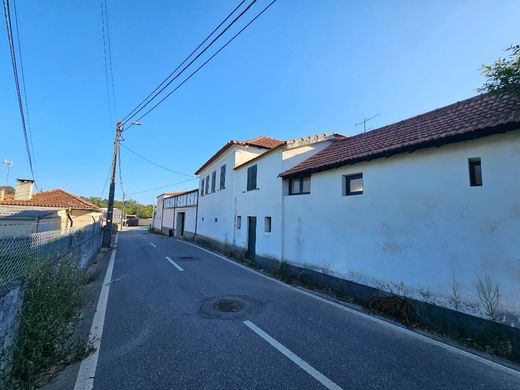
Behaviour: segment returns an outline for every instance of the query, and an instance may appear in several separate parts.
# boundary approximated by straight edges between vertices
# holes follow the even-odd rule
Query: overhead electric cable
[[[157,87],[126,116],[121,120],[123,121],[127,120],[130,116],[134,114],[134,112],[138,109],[159,89],[174,75],[176,71],[180,69],[192,56],[194,54],[198,51],[203,44],[207,42],[214,33],[228,20],[245,1],[246,0],[242,0],[226,17],[211,33],[207,35],[205,39],[180,63]]]
[[[140,191],[128,193],[125,195],[132,195],[155,191],[159,189],[170,187],[185,183],[193,181],[198,179],[198,177],[194,177],[196,178],[189,179],[175,183],[171,184],[164,185],[162,186]]]
[[[9,46],[14,78],[17,95],[18,105],[21,118],[23,134],[32,178],[35,181],[33,163],[31,155],[27,126],[25,117],[22,97],[19,80],[17,66],[15,46],[13,36],[9,2],[8,0],[3,0],[5,20],[6,22],[7,35]]]
[[[116,110],[115,89],[114,84],[110,38],[106,0],[100,0],[103,44],[104,54],[105,76],[107,94],[107,98],[110,120],[111,124],[117,115]]]
[[[184,84],[208,63],[226,47],[246,29],[270,7],[278,0],[274,0],[269,4],[247,24],[240,30],[230,39],[217,51],[203,63],[194,71],[178,85],[158,102],[136,120],[137,123],[146,116],[161,104],[165,100],[181,87]],[[132,127],[132,124],[126,128]]]
[[[27,89],[25,80],[23,60],[18,23],[16,1],[13,1],[13,6],[15,26],[19,60],[20,64],[20,71],[22,83],[24,103],[27,122],[27,126],[28,130],[30,146],[34,163],[35,170],[38,171],[33,140],[32,135],[32,131],[30,117],[28,102],[27,93]]]
[[[257,0],[254,0],[234,19],[198,54],[186,65],[183,68],[180,72],[155,93],[153,95],[142,107],[137,110],[133,114],[129,116],[127,114],[127,119],[122,121],[123,125],[129,121],[140,112],[158,96],[165,89],[174,81],[181,75],[203,54],[238,20],[252,7]]]
[[[133,150],[122,143],[119,145],[126,149],[130,152],[151,164],[162,169],[175,174],[188,177],[194,177],[194,175],[192,175],[173,170],[157,163],[145,157],[134,150]]]

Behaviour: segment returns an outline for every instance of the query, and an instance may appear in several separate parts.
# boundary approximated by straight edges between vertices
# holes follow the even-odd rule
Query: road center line
[[[155,244],[150,242],[150,245],[155,248],[157,247]]]
[[[96,371],[100,348],[108,299],[110,284],[112,278],[112,274],[116,253],[116,249],[113,249],[107,269],[100,294],[96,310],[91,327],[89,338],[92,341],[95,352],[90,355],[82,361],[79,370],[74,388],[74,390],[92,390]]]
[[[166,255],[166,259],[175,267],[180,271],[185,271],[182,268],[171,259],[167,256]]]
[[[342,388],[326,377],[314,368],[283,345],[269,335],[250,321],[247,320],[242,322],[259,336],[280,352],[313,377],[328,389],[333,390],[341,390]]]

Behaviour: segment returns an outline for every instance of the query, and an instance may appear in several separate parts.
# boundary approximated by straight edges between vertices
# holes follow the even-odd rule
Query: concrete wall
[[[21,219],[19,220],[11,218],[5,219],[0,219],[0,237],[21,236],[39,232],[42,232],[61,229],[61,218],[55,214],[51,216],[38,219]]]
[[[502,309],[510,313],[501,319],[512,326],[520,326],[520,268],[518,235],[520,225],[520,131],[508,133],[371,161],[311,175],[311,195],[284,196],[284,260],[293,264],[316,270],[356,282],[407,295],[450,308],[450,292],[453,281],[460,285],[463,303],[461,310],[472,314],[481,315],[473,283],[479,276],[488,275],[500,285]],[[342,196],[343,175],[363,173],[364,193],[356,196]],[[468,158],[480,157],[482,162],[483,187],[469,186]]]

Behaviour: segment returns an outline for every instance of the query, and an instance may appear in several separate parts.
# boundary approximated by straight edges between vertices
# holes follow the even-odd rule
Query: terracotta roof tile
[[[194,173],[197,175],[202,171],[233,145],[246,146],[252,146],[262,148],[269,150],[274,148],[284,143],[285,142],[279,140],[263,136],[260,136],[247,141],[241,141],[231,140],[219,150],[208,160]]]
[[[327,170],[350,164],[382,157],[386,157],[399,153],[481,137],[511,130],[520,129],[520,95],[511,95],[483,94],[409,119],[358,135],[339,140],[329,147],[281,174],[283,177],[303,175]]]
[[[32,199],[28,200],[20,200],[8,199],[0,201],[0,205],[10,205],[36,207],[69,208],[73,209],[94,210],[99,212],[99,208],[93,204],[76,196],[64,191],[60,189],[56,189],[54,190],[37,193],[33,195]]]

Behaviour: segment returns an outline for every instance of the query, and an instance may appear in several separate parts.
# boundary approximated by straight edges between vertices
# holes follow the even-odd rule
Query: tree
[[[483,87],[479,88],[479,92],[502,93],[511,93],[520,94],[520,45],[511,45],[507,50],[509,53],[509,58],[498,58],[493,65],[482,65],[482,73],[486,80]]]

